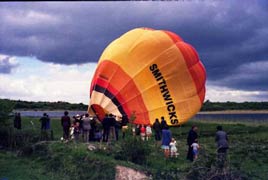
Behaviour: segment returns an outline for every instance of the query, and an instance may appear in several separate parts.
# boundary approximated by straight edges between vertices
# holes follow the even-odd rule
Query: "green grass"
[[[95,143],[101,149],[91,152],[86,149],[86,144],[82,143],[69,143],[65,144],[57,140],[62,136],[62,132],[59,119],[51,119],[51,125],[55,141],[35,145],[35,150],[33,154],[27,155],[17,156],[15,152],[0,151],[0,178],[17,179],[102,179],[113,179],[115,174],[114,168],[117,164],[126,166],[143,171],[150,175],[155,179],[206,179],[207,175],[224,174],[223,172],[218,172],[216,165],[216,149],[214,139],[217,125],[221,124],[229,136],[230,146],[228,157],[227,166],[224,170],[232,177],[238,177],[246,179],[266,179],[268,175],[267,171],[268,167],[268,124],[247,124],[224,122],[191,121],[181,127],[171,128],[172,134],[176,138],[178,145],[179,157],[175,159],[165,159],[161,150],[156,145],[153,139],[148,142],[144,142],[136,141],[135,145],[132,135],[128,131],[127,139],[117,142],[113,142],[109,145]],[[186,143],[187,134],[190,128],[195,123],[199,129],[199,142],[201,146],[199,159],[193,163],[188,162],[186,159],[187,148]],[[40,122],[34,118],[23,118],[23,128],[29,131],[34,131],[38,133],[40,128]],[[136,161],[135,157],[141,157],[142,153],[146,153],[143,159]],[[130,156],[130,154],[134,154],[134,160],[125,156]]]
[[[17,157],[14,153],[1,151],[0,154],[0,164],[1,168],[0,173],[0,179],[16,180],[21,179],[36,179],[45,180],[62,179],[65,177],[58,174],[59,173],[47,172],[46,170],[42,164],[34,159],[35,158],[23,157]]]
[[[31,130],[39,133],[41,126],[39,119],[37,118],[23,117],[22,125],[22,129],[26,129]],[[61,123],[59,118],[52,118],[51,121],[51,128],[53,131],[53,133],[55,140],[59,140],[62,136],[62,132]]]

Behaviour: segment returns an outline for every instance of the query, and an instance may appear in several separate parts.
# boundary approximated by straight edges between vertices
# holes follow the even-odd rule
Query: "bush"
[[[147,159],[152,151],[151,147],[149,146],[147,142],[144,142],[139,139],[134,138],[127,141],[123,141],[121,144],[120,148],[115,154],[115,159],[130,161],[137,164],[142,165],[147,164]]]
[[[15,150],[21,148],[25,146],[31,145],[39,141],[39,134],[31,129],[18,130],[13,128],[14,127],[4,127],[0,128],[0,146],[11,149]]]
[[[194,162],[187,175],[187,179],[199,180],[208,179],[215,180],[234,179],[238,179],[242,180],[244,179],[248,179],[247,175],[246,175],[242,172],[236,169],[231,169],[229,164],[226,159],[224,163],[223,164],[223,159],[218,160],[216,156],[216,154],[208,154],[205,150],[201,150],[200,153],[199,158]]]
[[[14,103],[10,101],[5,101],[7,100],[0,99],[0,126],[5,126],[10,125],[10,122],[9,122],[12,111],[13,111]]]
[[[111,159],[111,158],[104,159],[101,157],[96,156],[86,151],[86,146],[82,144],[76,145],[72,143],[68,144],[64,144],[60,142],[44,142],[42,143],[37,143],[35,146],[33,155],[40,158],[39,159],[43,164],[48,172],[53,172],[61,175],[67,177],[71,177],[71,179],[113,179],[115,176],[115,165]]]

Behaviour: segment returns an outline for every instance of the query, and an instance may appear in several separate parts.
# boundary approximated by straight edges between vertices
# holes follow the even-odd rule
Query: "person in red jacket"
[[[146,133],[146,129],[143,124],[140,129],[141,140],[142,138],[143,142],[145,139]]]

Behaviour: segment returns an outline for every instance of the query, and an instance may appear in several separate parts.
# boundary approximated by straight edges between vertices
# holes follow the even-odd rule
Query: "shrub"
[[[2,99],[0,99],[0,126],[5,126],[10,125],[9,119],[10,121],[10,116],[13,110],[14,104],[13,102],[4,100]]]
[[[43,142],[35,144],[35,147],[33,155],[39,157],[39,159],[43,164],[48,172],[58,173],[66,177],[70,177],[73,179],[113,179],[115,176],[115,165],[111,159],[103,159],[90,153],[86,151],[86,146],[77,144],[79,145],[72,146],[75,145],[71,143],[69,144],[65,144],[58,142]]]
[[[147,143],[135,138],[131,139],[127,140],[129,141],[123,141],[121,144],[120,148],[115,154],[115,159],[130,161],[137,164],[142,165],[146,164],[147,162],[147,158],[152,151],[151,147]]]

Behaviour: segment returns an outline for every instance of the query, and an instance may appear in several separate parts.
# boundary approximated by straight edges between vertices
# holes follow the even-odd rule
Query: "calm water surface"
[[[224,113],[223,114],[219,114],[201,113],[203,114],[198,114],[191,119],[196,120],[211,120],[215,121],[216,120],[234,121],[251,122],[249,121],[264,122],[268,122],[268,113],[241,113],[231,114],[233,113],[228,114]],[[57,118],[63,116],[64,111],[20,111],[21,115],[25,117],[40,117],[46,112],[50,117]],[[85,111],[68,111],[71,117],[76,115],[77,114],[83,114],[87,112]]]
[[[268,122],[268,113],[247,113],[225,114],[227,113],[219,114],[208,114],[204,113],[202,114],[198,114],[193,118],[191,119],[196,120],[218,120],[235,121],[240,121],[244,122],[248,121],[248,122],[252,121],[261,122]]]
[[[44,114],[42,113],[47,113],[50,117],[57,118],[59,118],[64,115],[64,111],[17,111],[15,112],[20,112],[21,114],[21,116],[26,117],[40,117]],[[84,114],[87,112],[85,111],[67,111],[69,112],[69,116],[71,116],[71,117],[76,115],[77,114]]]

